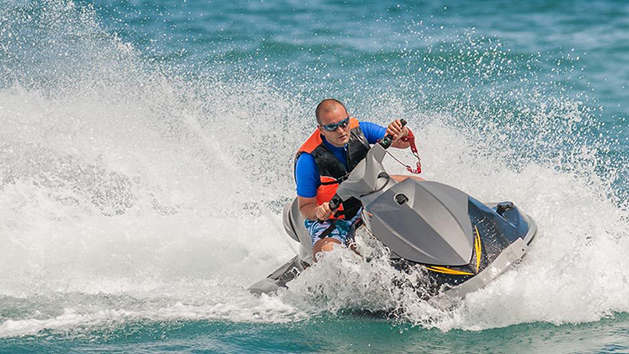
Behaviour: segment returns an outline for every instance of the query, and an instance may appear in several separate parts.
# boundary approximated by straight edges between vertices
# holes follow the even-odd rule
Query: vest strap
[[[349,173],[345,175],[332,181],[325,182],[321,182],[321,185],[326,185],[339,184],[348,178]]]
[[[319,236],[320,239],[322,239],[326,237],[335,229],[336,225],[336,220],[334,219],[332,219],[329,227],[324,230]]]

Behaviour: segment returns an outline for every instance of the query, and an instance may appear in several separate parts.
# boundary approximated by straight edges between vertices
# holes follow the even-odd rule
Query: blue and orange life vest
[[[323,142],[319,129],[316,130],[299,149],[295,158],[295,165],[300,155],[305,152],[312,155],[318,168],[320,177],[321,183],[317,190],[316,200],[318,205],[329,202],[337,191],[340,182],[346,178],[349,172],[353,170],[359,162],[365,158],[370,148],[370,146],[359,125],[359,121],[354,118],[350,118],[350,138],[348,144],[346,145],[347,167],[329,150]],[[360,201],[354,198],[348,200],[338,209],[344,211],[337,217],[350,219],[357,213],[361,206]]]

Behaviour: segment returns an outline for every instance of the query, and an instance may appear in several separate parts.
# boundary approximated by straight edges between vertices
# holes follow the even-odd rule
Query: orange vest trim
[[[336,193],[339,186],[338,182],[333,184],[323,184],[318,187],[316,196],[317,200],[317,204],[320,205],[325,202],[329,202]],[[321,183],[330,182],[335,182],[336,180],[335,178],[326,176],[320,176]],[[340,208],[342,211],[342,206]]]

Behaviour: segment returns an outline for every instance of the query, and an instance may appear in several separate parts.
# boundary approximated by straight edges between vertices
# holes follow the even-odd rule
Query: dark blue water
[[[623,352],[629,350],[629,288],[627,182],[629,94],[629,4],[622,1],[435,1],[431,2],[273,1],[144,2],[138,1],[0,1],[0,352],[134,351],[299,352],[337,351],[470,352]],[[424,302],[389,286],[397,273],[384,263],[368,263],[337,251],[278,296],[257,298],[244,289],[291,257],[294,249],[281,229],[281,206],[293,197],[292,154],[314,127],[313,109],[323,97],[338,97],[357,117],[383,124],[394,118],[406,118],[415,132],[424,163],[424,177],[454,185],[483,200],[512,199],[536,219],[541,232],[525,260],[495,282],[455,304]]]

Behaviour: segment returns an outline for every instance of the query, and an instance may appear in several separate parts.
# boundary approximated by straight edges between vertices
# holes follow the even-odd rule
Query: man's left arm
[[[407,127],[401,124],[400,120],[395,120],[390,123],[386,130],[386,134],[389,134],[393,136],[393,142],[391,146],[397,148],[402,149],[407,149],[410,145],[409,141],[405,141],[399,140],[409,135],[409,131]]]

